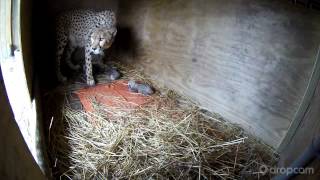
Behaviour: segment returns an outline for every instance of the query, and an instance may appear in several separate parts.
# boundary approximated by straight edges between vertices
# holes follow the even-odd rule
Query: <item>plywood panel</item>
[[[144,71],[159,82],[195,99],[204,107],[212,111],[218,112],[228,120],[241,126],[273,147],[277,147],[286,133],[294,114],[298,107],[306,87],[315,58],[317,47],[320,41],[320,17],[317,12],[296,7],[285,1],[249,0],[217,1],[203,0],[190,0],[178,1],[160,0],[156,1],[119,1],[119,26],[129,28],[133,35],[137,45],[136,49],[137,53],[133,53],[129,61],[143,67]],[[121,60],[124,54],[117,54]],[[123,38],[121,43],[126,43]]]

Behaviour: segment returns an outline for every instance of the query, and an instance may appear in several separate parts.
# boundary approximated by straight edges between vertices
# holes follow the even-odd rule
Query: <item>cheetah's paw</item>
[[[95,82],[92,78],[91,80],[87,80],[87,84],[90,86],[94,86],[95,84]]]
[[[75,65],[71,68],[74,70],[80,70],[81,68],[81,66],[79,65]]]

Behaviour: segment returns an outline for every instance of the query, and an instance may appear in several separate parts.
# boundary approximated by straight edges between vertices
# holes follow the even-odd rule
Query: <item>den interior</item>
[[[320,100],[319,75],[320,69],[318,53],[320,41],[320,16],[319,1],[254,0],[172,0],[139,0],[135,1],[123,0],[71,0],[41,1],[33,0],[30,6],[22,3],[23,15],[29,15],[29,24],[24,23],[21,27],[28,26],[31,32],[25,40],[30,42],[31,46],[27,50],[30,63],[25,63],[26,74],[31,93],[39,102],[38,114],[41,121],[41,128],[38,154],[41,168],[47,178],[52,179],[270,179],[288,179],[292,178],[317,179],[319,175],[319,162],[314,158],[320,147],[318,138],[320,130],[318,121]],[[62,72],[71,79],[65,84],[58,82],[55,72],[56,41],[55,20],[59,13],[76,9],[90,9],[96,11],[111,10],[115,12],[117,17],[117,34],[111,47],[106,50],[104,61],[108,66],[116,69],[121,75],[119,79],[113,81],[105,80],[106,72],[93,72],[97,81],[97,86],[88,87],[81,78],[81,73],[72,71],[63,65]],[[140,104],[128,112],[100,106],[93,112],[81,114],[85,106],[79,97],[79,91],[119,82],[126,82],[131,79],[150,85],[155,93],[147,97],[139,95],[140,101],[152,99],[150,103]],[[314,171],[310,175],[299,172],[282,173],[269,171],[278,167],[289,168],[300,167],[312,167]],[[79,49],[73,55],[73,62],[83,63],[83,50]],[[101,115],[98,111],[108,112]]]

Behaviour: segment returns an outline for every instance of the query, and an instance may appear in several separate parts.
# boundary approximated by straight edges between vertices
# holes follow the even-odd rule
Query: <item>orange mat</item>
[[[84,108],[85,112],[95,112],[93,107],[92,102],[93,101],[100,103],[107,106],[116,107],[127,109],[133,109],[146,103],[151,100],[151,96],[144,96],[138,93],[130,92],[128,89],[128,81],[121,80],[117,80],[109,84],[104,84],[78,90],[74,93],[79,97],[80,101]]]

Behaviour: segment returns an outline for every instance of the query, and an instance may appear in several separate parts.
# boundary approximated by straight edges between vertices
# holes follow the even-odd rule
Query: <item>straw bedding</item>
[[[69,99],[65,98],[62,108],[62,117],[60,121],[56,119],[51,122],[49,135],[50,139],[50,152],[54,173],[57,178],[68,179],[239,179],[243,178],[248,179],[264,178],[269,179],[270,175],[259,172],[260,165],[272,166],[276,161],[276,156],[269,147],[258,142],[235,126],[227,123],[221,117],[199,108],[196,104],[170,90],[162,90],[152,96],[152,101],[135,109],[125,109],[117,107],[107,107],[93,101],[95,113],[88,113],[78,108],[73,108]],[[134,70],[118,64],[124,78],[133,78],[150,83],[152,82]]]

